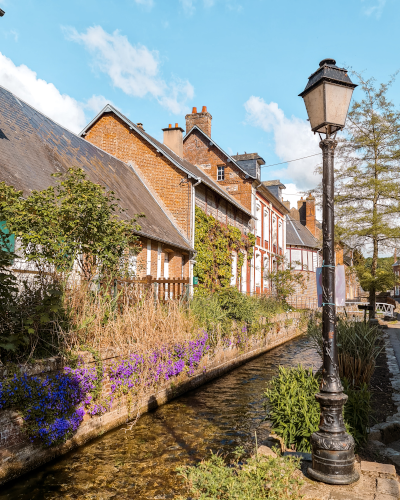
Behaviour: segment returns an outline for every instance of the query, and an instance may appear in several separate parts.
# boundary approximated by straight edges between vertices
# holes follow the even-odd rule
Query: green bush
[[[310,435],[318,429],[320,418],[320,408],[314,396],[319,391],[320,379],[319,374],[313,374],[312,369],[306,369],[301,366],[296,368],[286,369],[280,366],[278,375],[269,382],[265,395],[266,399],[267,419],[272,421],[272,430],[283,439],[287,448],[293,448],[297,451],[310,452]],[[359,389],[355,389],[344,379],[344,391],[348,396],[348,401],[344,407],[344,418],[347,431],[353,435],[357,446],[365,442],[368,432],[370,408],[370,392],[365,384]]]
[[[303,483],[296,472],[299,468],[299,460],[280,456],[276,458],[270,457],[250,458],[243,462],[239,460],[240,456],[228,465],[221,456],[212,454],[210,458],[193,467],[188,466],[178,468],[178,472],[184,479],[190,498],[195,498],[201,500],[212,500],[216,499],[225,500],[259,500],[263,499],[274,500],[296,500],[302,498],[299,492],[300,488]],[[179,499],[189,498],[180,496]]]
[[[317,377],[313,375],[312,369],[305,369],[301,366],[290,369],[280,366],[279,373],[276,377],[272,378],[265,393],[267,400],[267,418],[272,421],[273,430],[278,436],[282,437],[287,448],[294,447],[297,451],[304,452],[310,452],[310,437],[312,433],[318,430],[318,426],[320,419],[320,412],[318,403],[315,399],[315,395],[319,390],[319,381]]]
[[[213,293],[206,292],[202,289],[193,298],[190,305],[191,312],[193,313],[201,327],[207,330],[211,337],[220,335],[225,336],[231,334],[233,320],[238,326],[246,325],[247,329],[253,334],[261,329],[260,322],[260,317],[271,317],[277,314],[285,311],[285,305],[277,301],[273,298],[262,298],[254,296],[248,296],[239,292],[237,288],[229,286],[218,290]]]

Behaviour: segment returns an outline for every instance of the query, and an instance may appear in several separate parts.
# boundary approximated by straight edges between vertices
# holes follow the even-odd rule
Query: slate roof
[[[138,219],[141,229],[138,234],[184,249],[193,250],[190,244],[168,217],[131,167],[56,123],[26,103],[4,88],[0,86],[0,180],[23,191],[26,196],[33,190],[41,190],[55,184],[55,179],[50,174],[57,172],[64,172],[70,167],[78,167],[83,169],[91,181],[98,183],[115,192],[120,204],[126,211],[126,217],[131,217],[139,213],[144,213],[146,217]]]
[[[286,217],[286,244],[292,246],[298,246],[316,248],[320,248],[318,241],[312,234],[307,227],[303,226],[300,222],[294,219],[288,214]]]
[[[203,172],[200,168],[175,154],[171,149],[151,136],[140,127],[125,116],[110,104],[107,104],[93,120],[81,131],[79,135],[82,136],[86,135],[87,131],[97,122],[104,113],[110,112],[116,114],[119,118],[125,122],[128,127],[132,129],[138,134],[145,139],[159,151],[165,155],[173,164],[196,180],[199,180],[217,193],[252,218],[251,212],[246,209],[240,204],[215,182]]]

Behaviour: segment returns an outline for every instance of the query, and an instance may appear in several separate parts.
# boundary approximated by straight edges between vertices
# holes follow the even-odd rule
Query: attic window
[[[225,166],[218,166],[217,169],[217,180],[220,181],[224,180],[225,178]]]

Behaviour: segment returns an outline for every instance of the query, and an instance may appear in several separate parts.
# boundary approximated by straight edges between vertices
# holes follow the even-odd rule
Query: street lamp
[[[320,392],[315,396],[321,407],[320,429],[311,436],[312,456],[312,468],[308,468],[309,475],[314,479],[330,484],[351,484],[360,478],[354,467],[354,438],[346,433],[343,417],[343,406],[347,400],[339,377],[336,330],[334,225],[334,152],[337,145],[336,132],[344,128],[353,91],[356,85],[351,82],[346,70],[336,66],[336,61],[332,59],[324,59],[320,64],[318,70],[311,75],[305,89],[300,95],[304,99],[312,131],[320,133],[320,145],[323,155],[323,261],[322,268],[323,306],[322,330],[323,338],[323,366]],[[327,135],[323,140],[321,134]]]

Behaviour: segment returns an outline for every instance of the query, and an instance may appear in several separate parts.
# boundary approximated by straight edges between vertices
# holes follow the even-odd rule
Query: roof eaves
[[[229,161],[230,162],[231,162],[241,171],[248,177],[253,179],[257,178],[252,176],[242,168],[236,162],[233,157],[228,154],[210,137],[202,130],[196,125],[195,124],[185,136],[184,135],[183,142],[189,136],[194,129],[198,130],[199,131],[222,153],[226,156]]]
[[[80,132],[79,136],[86,135],[87,131],[98,121],[103,114],[107,112],[111,112],[115,114],[132,129],[155,148],[157,152],[161,153],[165,156],[176,166],[182,170],[190,177],[194,177],[197,181],[199,179],[191,172],[187,170],[184,166],[177,162],[164,150],[160,150],[157,144],[150,139],[149,135],[144,133],[140,128],[128,119],[121,113],[115,108],[111,105],[107,104],[85,128]]]

